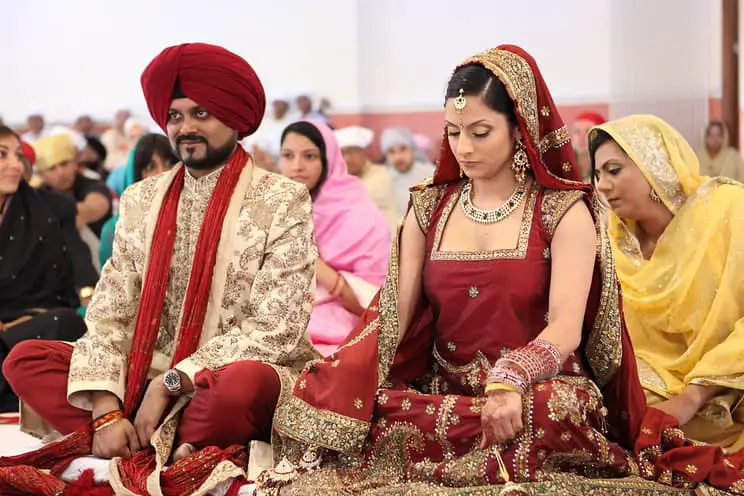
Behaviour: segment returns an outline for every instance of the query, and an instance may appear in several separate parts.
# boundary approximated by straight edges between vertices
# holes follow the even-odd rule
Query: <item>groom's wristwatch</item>
[[[180,394],[182,389],[182,385],[180,373],[175,369],[168,369],[164,374],[163,378],[163,382],[166,388],[171,396],[176,396]]]

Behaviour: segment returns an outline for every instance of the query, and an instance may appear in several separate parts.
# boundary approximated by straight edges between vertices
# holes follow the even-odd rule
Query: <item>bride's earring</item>
[[[529,168],[529,162],[526,149],[520,139],[515,143],[515,149],[512,162],[512,169],[516,179],[520,184],[525,182],[526,173]]]

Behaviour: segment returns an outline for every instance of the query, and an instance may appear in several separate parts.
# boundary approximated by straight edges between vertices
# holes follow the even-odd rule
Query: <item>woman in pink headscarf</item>
[[[383,283],[386,275],[391,238],[389,226],[358,178],[350,175],[333,132],[326,125],[312,121],[299,121],[288,126],[282,134],[279,166],[282,174],[306,185],[312,196],[316,239],[319,251],[316,299],[308,330],[314,345],[325,355],[331,354],[346,337]]]

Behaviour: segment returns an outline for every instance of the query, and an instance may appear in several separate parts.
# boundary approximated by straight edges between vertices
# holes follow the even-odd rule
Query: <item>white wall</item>
[[[521,45],[536,58],[555,99],[565,102],[590,102],[605,101],[609,96],[609,36],[608,29],[610,0],[573,0],[569,2],[550,0],[534,0],[518,2],[509,0],[472,0],[458,4],[450,0],[363,0],[359,2],[360,24],[361,93],[366,108],[379,111],[394,109],[428,110],[441,108],[446,83],[454,67],[465,58],[479,51],[506,43]]]
[[[610,115],[614,117],[635,113],[651,113],[660,116],[676,127],[691,143],[698,144],[703,128],[708,119],[708,102],[711,85],[711,9],[708,3],[695,0],[613,0],[611,12],[611,79],[613,98],[610,103]]]
[[[0,114],[9,122],[22,122],[30,109],[40,108],[52,119],[71,119],[81,113],[88,112],[108,119],[117,108],[128,106],[142,112],[146,110],[139,85],[139,76],[149,61],[165,46],[191,41],[201,41],[223,45],[245,57],[255,68],[268,91],[292,91],[296,85],[328,93],[339,106],[359,107],[356,6],[356,0],[324,0],[316,2],[301,0],[262,0],[258,1],[222,0],[211,2],[200,0],[64,0],[24,0],[16,2],[3,2],[0,45],[5,47],[0,78]]]
[[[610,102],[628,99],[628,92],[643,96],[689,93],[690,88],[720,95],[720,0],[573,0],[569,2],[550,0],[473,0],[459,5],[451,0],[301,0],[224,0],[208,3],[203,0],[131,0],[127,2],[92,0],[26,0],[4,4],[0,43],[6,47],[0,79],[0,113],[8,122],[22,122],[30,109],[42,109],[51,120],[69,120],[84,112],[107,120],[118,107],[129,107],[142,114],[145,110],[138,79],[147,62],[165,46],[188,41],[203,41],[220,44],[244,56],[257,70],[269,93],[307,87],[333,101],[336,112],[380,111],[439,110],[446,82],[455,65],[470,54],[503,43],[519,44],[535,56],[557,102],[564,104]]]

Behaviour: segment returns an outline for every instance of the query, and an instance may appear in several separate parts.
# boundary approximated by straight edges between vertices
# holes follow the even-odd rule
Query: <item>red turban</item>
[[[165,132],[176,83],[181,92],[208,111],[224,124],[238,131],[240,138],[250,135],[256,131],[264,116],[266,105],[264,89],[258,77],[250,65],[241,57],[221,47],[202,43],[191,43],[166,48],[147,66],[141,77],[141,83],[150,114]]]
[[[576,121],[584,120],[589,121],[596,125],[600,125],[605,123],[606,119],[600,114],[595,112],[584,112],[577,116]]]
[[[36,154],[32,146],[25,141],[21,141],[22,152],[32,167],[35,163],[36,159]]]

